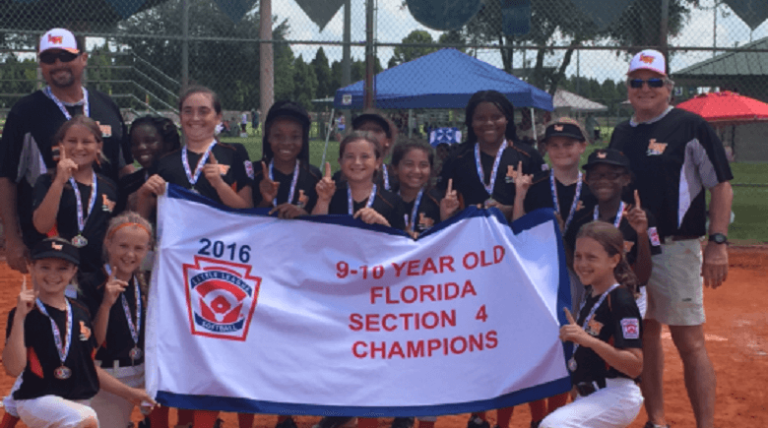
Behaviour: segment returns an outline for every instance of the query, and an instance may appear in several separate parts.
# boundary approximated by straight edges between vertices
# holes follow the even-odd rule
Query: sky
[[[281,21],[287,18],[290,29],[289,40],[342,41],[343,6],[322,31],[313,23],[293,0],[273,1],[273,13]],[[442,32],[427,29],[413,18],[407,8],[401,8],[402,0],[377,0],[376,38],[380,42],[398,42],[415,29],[428,30],[436,41]],[[628,63],[628,58],[616,55],[616,51],[582,51],[578,56],[578,67],[576,53],[567,71],[568,75],[578,74],[587,78],[623,80]],[[753,31],[730,10],[728,5],[718,5],[717,32],[717,46],[727,47],[742,46],[752,40],[768,37],[768,22],[764,23]],[[702,0],[701,6],[710,10],[695,9],[691,14],[683,32],[669,41],[670,46],[703,47],[713,47],[714,0]],[[351,37],[353,41],[365,41],[365,1],[352,0],[352,24]],[[669,65],[673,72],[712,57],[712,52],[690,52],[674,54]],[[295,55],[302,55],[305,61],[313,59],[317,49],[317,45],[291,45]],[[478,58],[499,67],[501,62],[498,50],[491,49],[478,51]],[[323,46],[330,61],[340,60],[342,53],[341,46]],[[380,47],[377,52],[381,62],[385,67],[392,54],[392,48]],[[550,66],[559,65],[564,51],[558,51],[544,64]],[[364,54],[364,47],[352,47],[352,57],[361,59]],[[514,68],[522,68],[523,54],[516,52]],[[535,51],[528,51],[527,56],[529,61],[533,59]]]

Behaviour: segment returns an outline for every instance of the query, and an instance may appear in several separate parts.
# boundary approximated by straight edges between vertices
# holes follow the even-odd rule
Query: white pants
[[[3,407],[5,408],[5,412],[11,415],[11,416],[18,417],[18,413],[15,399],[13,397],[14,392],[18,390],[22,383],[22,375],[19,375],[16,379],[8,395],[3,398]]]
[[[80,426],[90,418],[93,422],[95,427],[97,423],[97,417],[95,412],[89,405],[89,400],[68,400],[55,395],[48,395],[37,398],[22,400],[16,400],[16,407],[21,421],[30,428],[75,428]]]
[[[595,392],[586,397],[578,396],[575,401],[556,410],[542,421],[540,428],[623,428],[631,424],[639,413],[643,402],[643,398],[639,387],[630,379],[621,378],[619,379],[606,379],[606,387]]]
[[[98,417],[100,428],[126,428],[131,421],[131,414],[134,408],[134,404],[123,398],[102,389],[98,393],[91,401],[91,407],[95,410]],[[108,369],[103,370],[108,373],[123,383],[131,387],[143,387],[144,383],[144,365],[142,364],[137,366]]]

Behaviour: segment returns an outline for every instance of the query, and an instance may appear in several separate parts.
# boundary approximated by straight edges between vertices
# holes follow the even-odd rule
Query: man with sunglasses
[[[617,125],[612,135],[610,147],[622,151],[629,159],[632,170],[636,177],[636,187],[643,204],[657,219],[658,231],[663,243],[661,254],[653,256],[652,273],[647,287],[648,303],[643,340],[644,360],[642,388],[649,420],[645,428],[665,427],[663,392],[664,355],[661,340],[661,326],[668,325],[675,345],[683,362],[685,383],[699,428],[713,427],[715,399],[715,374],[705,347],[704,331],[703,284],[714,289],[725,281],[728,269],[727,236],[733,194],[729,181],[733,178],[722,143],[710,125],[698,115],[669,106],[674,83],[667,77],[665,57],[656,50],[644,50],[633,57],[628,72],[628,97],[635,114],[629,121]],[[710,238],[702,255],[699,238],[707,234]],[[707,212],[705,188],[710,194],[710,203]],[[710,227],[706,229],[707,213]]]
[[[40,69],[48,86],[18,100],[13,106],[7,117],[0,142],[0,215],[6,240],[7,260],[10,267],[25,274],[28,249],[44,237],[32,226],[32,190],[38,177],[56,168],[58,151],[53,138],[63,123],[77,115],[85,115],[97,121],[102,131],[104,142],[102,151],[108,162],[101,162],[99,172],[115,181],[122,175],[133,171],[131,151],[122,117],[118,108],[108,95],[82,87],[83,73],[87,64],[87,54],[84,50],[83,42],[66,29],[54,28],[45,33],[39,43],[38,56]]]

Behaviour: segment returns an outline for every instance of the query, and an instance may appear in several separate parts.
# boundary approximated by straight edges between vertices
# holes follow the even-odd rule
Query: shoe
[[[328,417],[324,417],[316,424],[311,428],[352,428],[355,418],[350,417],[330,416]]]
[[[224,422],[222,419],[219,418],[218,417],[213,426],[213,428],[223,428]]]
[[[665,425],[659,425],[655,424],[650,421],[649,421],[642,427],[645,428],[670,428],[670,426],[669,424]]]
[[[295,422],[292,417],[288,417],[287,419],[282,422],[275,425],[275,428],[298,428]]]
[[[539,428],[540,424],[541,424],[542,420],[538,420],[540,421],[531,421],[530,428]]]
[[[396,417],[392,422],[391,427],[389,428],[411,428],[414,426],[415,418],[413,417]]]
[[[490,428],[490,423],[476,416],[470,416],[470,418],[468,421],[467,428]]]

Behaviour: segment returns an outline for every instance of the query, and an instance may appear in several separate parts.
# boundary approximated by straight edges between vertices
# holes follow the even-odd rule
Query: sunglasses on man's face
[[[661,88],[664,84],[664,80],[660,78],[652,78],[647,80],[637,79],[632,79],[628,82],[631,88],[638,89],[642,88],[643,84],[647,83],[650,88]]]
[[[55,52],[47,51],[40,54],[39,58],[42,63],[49,64],[54,64],[58,58],[58,60],[63,63],[67,63],[72,61],[80,55],[76,54],[66,51],[59,51]]]

